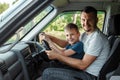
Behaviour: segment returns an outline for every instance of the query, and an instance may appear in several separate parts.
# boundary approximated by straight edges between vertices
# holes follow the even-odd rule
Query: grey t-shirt
[[[93,75],[98,76],[99,74],[99,72],[101,69],[106,60],[110,50],[110,46],[107,38],[99,29],[96,29],[94,32],[88,35],[85,33],[84,32],[81,36],[81,39],[80,39],[84,44],[84,48],[85,54],[87,54],[92,55],[97,57],[95,61],[86,69],[86,73],[87,72]]]

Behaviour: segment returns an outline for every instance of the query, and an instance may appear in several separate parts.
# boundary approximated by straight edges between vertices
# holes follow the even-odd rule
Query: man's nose
[[[85,25],[88,25],[88,20],[86,20],[85,23]]]

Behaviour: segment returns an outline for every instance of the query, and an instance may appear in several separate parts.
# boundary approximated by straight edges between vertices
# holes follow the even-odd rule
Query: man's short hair
[[[97,18],[97,11],[94,7],[90,6],[86,6],[82,11],[82,12],[89,13],[94,13]]]

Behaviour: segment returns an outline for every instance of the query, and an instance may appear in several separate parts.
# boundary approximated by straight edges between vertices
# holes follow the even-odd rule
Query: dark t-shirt
[[[72,45],[68,44],[66,47],[66,49],[71,49],[76,52],[76,53],[70,56],[71,57],[75,58],[82,59],[84,55],[83,43],[80,41],[78,42],[76,42],[76,43]]]
[[[75,58],[82,59],[84,55],[83,43],[80,41],[78,42],[77,42],[73,45],[68,44],[65,48],[67,49],[71,49],[75,51],[75,52],[77,52],[69,57]],[[78,69],[73,68],[65,64],[60,62],[57,60],[54,61],[54,60],[50,62],[50,67],[61,68],[70,69],[71,71],[71,69],[79,71],[78,70]]]

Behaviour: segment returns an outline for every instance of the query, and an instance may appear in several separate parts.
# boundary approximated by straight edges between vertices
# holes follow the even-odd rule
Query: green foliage
[[[100,30],[102,30],[104,22],[105,14],[101,14],[103,13],[99,14],[98,15],[98,22],[97,26],[98,26]]]
[[[74,12],[68,12],[58,15],[48,26],[50,27],[46,27],[48,28],[44,31],[50,31],[48,30],[53,31],[63,31],[65,26],[67,25],[65,24],[72,23],[74,22],[74,15],[77,14],[77,17],[75,18],[77,18],[75,23],[80,27],[78,28],[81,28],[80,19],[80,14],[79,16],[80,12],[75,11],[77,12],[72,13]]]
[[[10,5],[7,3],[0,3],[0,15],[2,13],[9,8]],[[18,0],[15,0],[12,4],[12,5],[16,3]]]
[[[5,11],[5,10],[9,8],[9,4],[5,3],[0,3],[0,14]]]
[[[15,4],[18,0],[16,0],[11,4]]]

